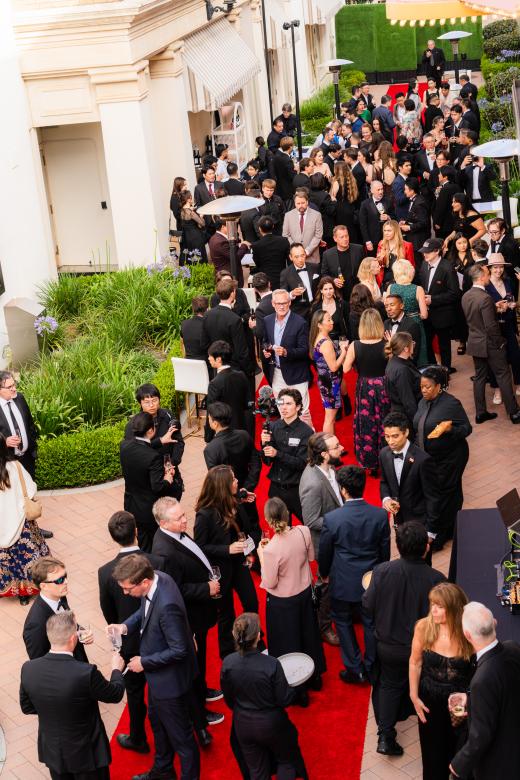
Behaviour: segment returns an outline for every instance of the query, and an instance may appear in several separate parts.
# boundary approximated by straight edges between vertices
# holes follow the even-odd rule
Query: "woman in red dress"
[[[389,284],[393,282],[392,266],[395,261],[401,259],[406,259],[415,267],[414,254],[413,245],[403,239],[403,235],[397,221],[393,220],[387,220],[383,226],[383,238],[379,243],[377,249],[377,257],[380,267],[380,271],[377,277],[378,284],[382,292],[385,292]]]

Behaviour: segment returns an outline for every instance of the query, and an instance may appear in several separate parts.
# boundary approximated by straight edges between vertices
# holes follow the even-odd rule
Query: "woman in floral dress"
[[[334,427],[337,411],[341,406],[341,390],[342,368],[345,357],[347,341],[341,347],[337,347],[329,336],[334,326],[333,320],[329,312],[322,310],[317,310],[314,315],[311,323],[309,339],[310,345],[309,355],[315,364],[318,375],[317,381],[325,413],[325,417],[322,428],[323,432],[334,434]]]

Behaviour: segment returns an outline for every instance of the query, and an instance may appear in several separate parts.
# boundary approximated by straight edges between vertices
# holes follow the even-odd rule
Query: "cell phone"
[[[520,267],[516,266],[514,268],[515,273],[520,274]]]

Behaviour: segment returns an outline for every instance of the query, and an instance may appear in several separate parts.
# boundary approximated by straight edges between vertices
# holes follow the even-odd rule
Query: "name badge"
[[[292,437],[288,439],[288,445],[291,446],[299,446],[301,439]]]

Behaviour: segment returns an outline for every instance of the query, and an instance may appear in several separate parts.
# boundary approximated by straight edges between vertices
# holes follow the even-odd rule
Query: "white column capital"
[[[182,74],[184,65],[182,57],[184,50],[184,40],[177,40],[160,53],[150,58],[150,75],[152,79],[159,78],[175,78]]]
[[[134,101],[141,101],[148,95],[147,77],[149,73],[149,65],[148,60],[142,60],[131,65],[111,66],[90,69],[88,73],[95,90],[97,103],[104,103]]]

